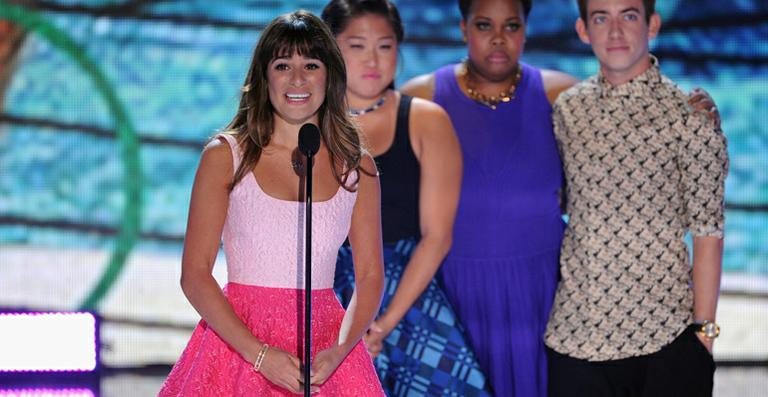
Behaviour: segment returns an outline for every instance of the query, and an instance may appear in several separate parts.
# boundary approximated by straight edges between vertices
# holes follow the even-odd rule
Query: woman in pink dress
[[[300,11],[278,17],[264,30],[254,52],[237,113],[226,130],[205,147],[194,182],[182,262],[181,288],[202,319],[159,393],[163,396],[278,396],[302,393],[301,353],[303,349],[304,190],[305,158],[297,150],[299,127],[312,122],[321,128],[321,146],[313,162],[312,318],[311,392],[326,396],[383,396],[371,359],[361,340],[378,310],[383,286],[383,271],[378,177],[373,159],[362,151],[357,129],[348,119],[345,98],[345,64],[332,36],[320,19],[309,13]],[[347,236],[354,247],[355,277],[360,287],[345,313],[332,290],[336,254]],[[211,274],[221,240],[227,260],[228,282],[223,292]]]

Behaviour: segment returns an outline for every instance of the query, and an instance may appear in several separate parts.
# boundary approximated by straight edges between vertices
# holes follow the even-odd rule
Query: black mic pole
[[[305,308],[304,363],[304,397],[310,397],[310,392],[311,346],[311,255],[312,195],[312,180],[313,158],[315,153],[319,150],[320,140],[320,133],[319,129],[316,125],[308,123],[303,125],[300,129],[299,134],[299,149],[306,157],[307,164],[306,168],[305,217]]]

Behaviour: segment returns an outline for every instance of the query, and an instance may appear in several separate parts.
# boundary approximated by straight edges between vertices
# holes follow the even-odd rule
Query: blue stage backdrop
[[[170,299],[179,299],[178,277],[190,189],[200,152],[206,139],[230,121],[253,47],[265,24],[280,13],[302,8],[319,13],[325,2],[305,0],[282,1],[252,0],[215,2],[204,0],[138,1],[128,0],[0,1],[0,301],[0,307],[46,309],[92,308],[103,312],[105,323],[162,329],[166,325],[191,328],[174,307],[162,309]],[[728,140],[731,168],[727,183],[727,214],[724,268],[726,293],[767,296],[768,264],[768,28],[768,3],[763,0],[670,0],[658,2],[664,25],[652,51],[660,58],[662,70],[687,90],[700,85],[716,99]],[[397,76],[397,84],[465,56],[458,28],[459,14],[455,2],[442,0],[398,1],[407,32]],[[537,66],[565,71],[583,79],[598,69],[588,48],[577,39],[573,27],[577,12],[574,0],[544,0],[536,1],[530,18],[524,60]],[[157,279],[173,293],[152,287]]]

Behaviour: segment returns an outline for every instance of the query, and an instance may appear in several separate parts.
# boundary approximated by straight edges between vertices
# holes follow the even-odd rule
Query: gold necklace
[[[463,80],[467,91],[467,95],[473,100],[494,110],[495,110],[500,103],[506,103],[515,98],[516,88],[520,81],[522,76],[522,69],[518,63],[515,68],[513,80],[508,88],[504,91],[500,92],[498,96],[488,96],[479,92],[476,88],[471,85],[470,80],[470,66],[468,61],[465,61],[463,76]]]

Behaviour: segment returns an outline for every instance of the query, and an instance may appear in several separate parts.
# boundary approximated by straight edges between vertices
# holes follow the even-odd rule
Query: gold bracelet
[[[254,371],[259,372],[264,359],[269,348],[268,344],[264,343],[258,353],[254,362],[254,366],[253,367]]]

